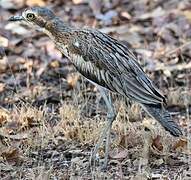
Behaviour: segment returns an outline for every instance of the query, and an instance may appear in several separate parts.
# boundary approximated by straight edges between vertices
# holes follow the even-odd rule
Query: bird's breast
[[[70,60],[77,69],[81,69],[85,70],[84,68],[86,67],[84,59],[80,55],[73,53],[69,50],[71,48],[68,48],[68,45],[63,45],[65,44],[59,43],[57,41],[56,45],[57,47],[61,52],[63,54]]]

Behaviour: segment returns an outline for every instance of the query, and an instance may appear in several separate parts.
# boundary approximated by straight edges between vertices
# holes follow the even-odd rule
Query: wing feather
[[[84,39],[80,35],[79,44],[79,51],[76,51],[78,55],[83,63],[77,65],[78,70],[80,70],[80,65],[83,71],[88,71],[88,73],[84,73],[85,77],[111,90],[127,96],[132,99],[140,103],[147,104],[165,104],[165,98],[156,87],[145,73],[137,61],[135,56],[126,46],[114,39],[109,36],[98,31],[92,30],[85,31],[81,30],[81,33],[87,33],[89,40]],[[91,73],[88,69],[86,70],[86,68],[91,69]],[[100,70],[103,73],[99,73]]]

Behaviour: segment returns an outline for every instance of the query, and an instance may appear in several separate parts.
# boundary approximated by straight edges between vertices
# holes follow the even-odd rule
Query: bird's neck
[[[44,32],[56,43],[60,43],[67,44],[69,40],[71,32],[72,32],[73,28],[74,27],[72,27],[68,24],[64,22],[58,18],[57,17],[52,20],[46,23],[46,25],[44,29]]]

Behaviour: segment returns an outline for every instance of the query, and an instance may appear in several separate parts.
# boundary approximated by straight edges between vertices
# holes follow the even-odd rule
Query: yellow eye
[[[28,13],[26,16],[27,19],[30,20],[34,20],[35,19],[35,15],[32,13]]]

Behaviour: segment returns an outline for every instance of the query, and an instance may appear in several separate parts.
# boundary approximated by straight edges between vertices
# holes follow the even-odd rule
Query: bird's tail
[[[163,107],[154,105],[149,105],[145,104],[141,106],[143,107],[143,109],[147,112],[154,118],[158,121],[159,121],[162,126],[174,136],[176,136],[177,137],[182,135],[182,132],[180,128],[177,123],[173,121],[171,116],[169,112]]]

